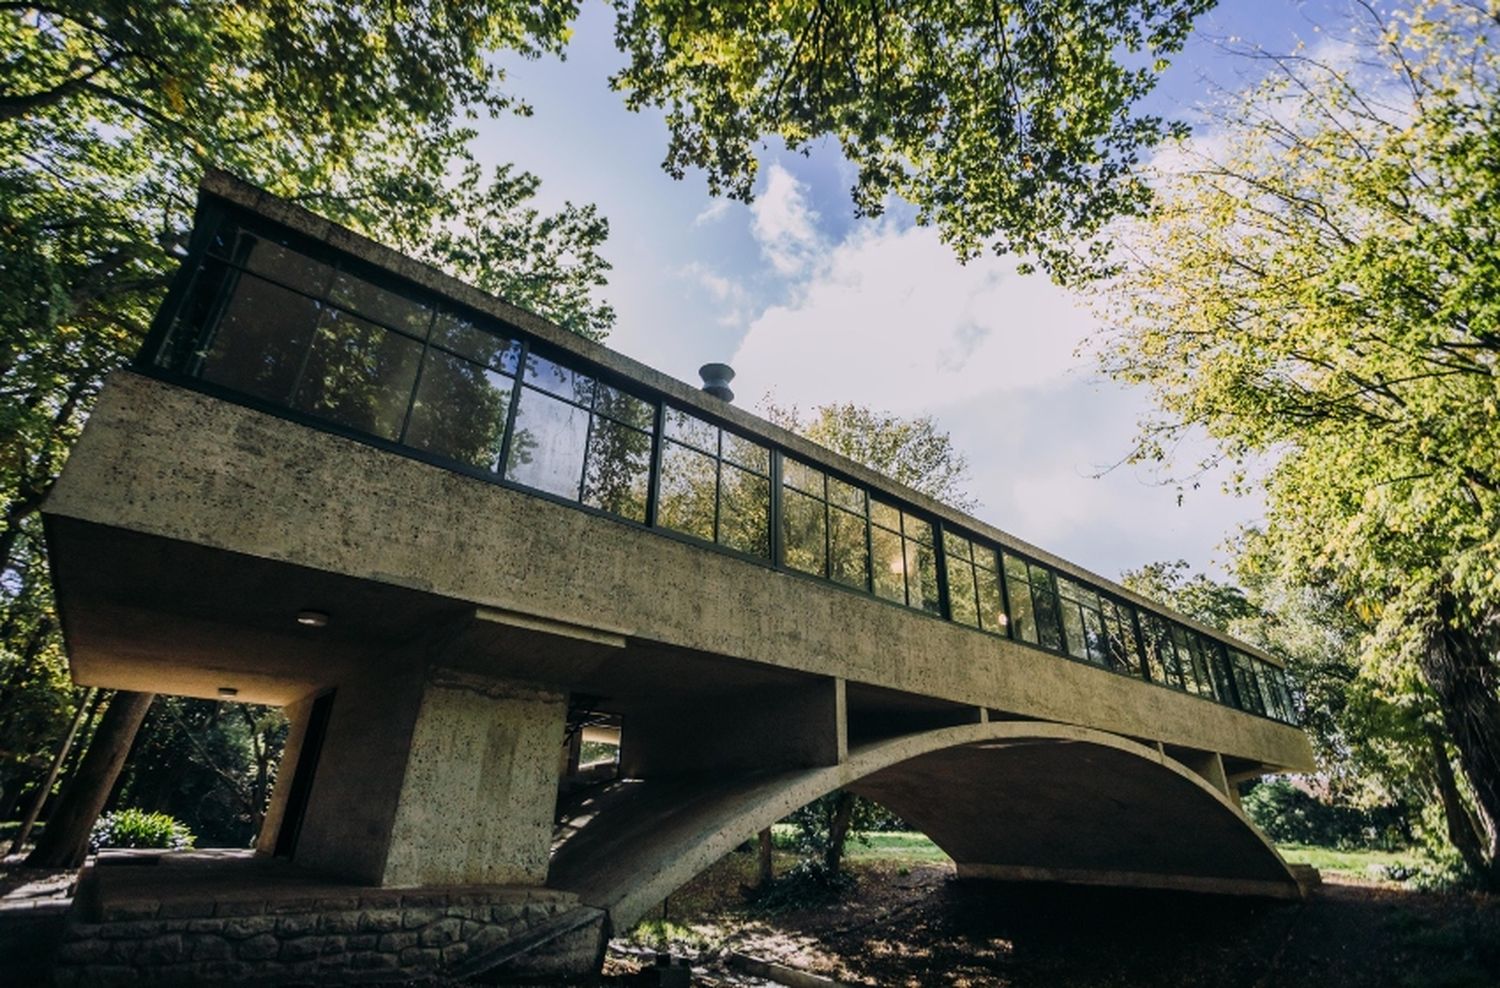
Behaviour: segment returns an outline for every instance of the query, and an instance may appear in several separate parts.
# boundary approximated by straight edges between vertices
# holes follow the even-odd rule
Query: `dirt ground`
[[[1500,898],[1470,894],[1426,894],[1333,876],[1303,904],[1290,904],[1197,895],[959,882],[950,865],[855,861],[856,889],[834,905],[767,915],[747,905],[743,890],[753,875],[753,855],[733,854],[667,901],[665,922],[656,917],[613,948],[605,972],[623,977],[650,960],[649,951],[663,941],[695,966],[695,986],[766,984],[742,974],[727,959],[736,951],[853,984],[892,986],[1046,986],[1052,988],[1219,986],[1226,988],[1497,988],[1500,984]]]

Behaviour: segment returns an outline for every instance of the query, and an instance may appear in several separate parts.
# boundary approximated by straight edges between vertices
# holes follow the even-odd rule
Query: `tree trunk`
[[[89,709],[89,701],[95,692],[91,687],[80,701],[69,728],[53,758],[46,777],[35,793],[9,849],[10,854],[18,853],[30,835],[42,808],[58,776],[69,751]]]
[[[764,889],[768,887],[774,879],[772,834],[770,827],[760,831],[758,835],[758,887]]]
[[[1460,766],[1474,793],[1477,814],[1484,832],[1481,851],[1485,863],[1477,876],[1492,888],[1500,887],[1500,670],[1486,647],[1487,627],[1495,618],[1480,623],[1478,632],[1458,622],[1458,604],[1451,593],[1443,593],[1438,602],[1438,624],[1419,660],[1425,678],[1436,696],[1450,738],[1458,753]]]
[[[154,694],[119,690],[114,696],[100,722],[89,748],[50,816],[47,826],[26,862],[30,867],[73,868],[81,865],[87,853],[89,834],[105,804],[128,755],[135,737],[154,698]]]
[[[1484,854],[1483,835],[1475,826],[1476,822],[1464,803],[1451,767],[1447,746],[1440,731],[1430,725],[1428,732],[1433,758],[1437,788],[1444,814],[1448,838],[1470,871],[1476,875],[1483,875],[1488,867]]]
[[[829,843],[825,851],[825,868],[830,877],[838,875],[840,870],[844,847],[849,831],[854,805],[854,795],[842,790],[837,793],[837,803],[829,830]]]

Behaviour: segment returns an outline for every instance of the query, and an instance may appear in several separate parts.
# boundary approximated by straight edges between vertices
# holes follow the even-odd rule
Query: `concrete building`
[[[1236,806],[1237,780],[1313,766],[1280,662],[753,416],[223,174],[205,178],[191,250],[136,366],[112,377],[44,512],[74,678],[91,685],[283,705],[294,724],[259,847],[264,863],[97,869],[64,947],[62,976],[179,978],[355,980],[512,966],[590,966],[604,930],[628,924],[715,858],[806,801],[843,785],[873,796],[930,834],[966,875],[1296,896],[1294,876]],[[606,714],[621,733],[620,782],[582,808],[558,800],[570,738]]]

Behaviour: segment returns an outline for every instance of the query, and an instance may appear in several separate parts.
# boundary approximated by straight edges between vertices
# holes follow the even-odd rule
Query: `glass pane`
[[[652,444],[650,434],[595,415],[589,437],[583,482],[582,503],[640,522],[645,522]]]
[[[905,564],[901,538],[899,534],[874,526],[871,531],[873,584],[875,595],[905,604]]]
[[[939,586],[935,551],[932,546],[907,539],[905,543],[906,565],[908,576],[908,605],[933,613],[940,613]]]
[[[1108,665],[1107,653],[1108,649],[1102,616],[1095,610],[1084,608],[1082,612],[1087,659],[1091,662],[1100,665]]]
[[[1204,638],[1203,643],[1207,662],[1213,679],[1215,694],[1219,701],[1226,704],[1231,704],[1233,695],[1230,680],[1230,675],[1224,644]]]
[[[935,544],[932,526],[930,522],[907,513],[903,512],[903,533],[907,538],[916,540],[930,546]]]
[[[796,489],[821,499],[825,498],[824,481],[824,473],[789,457],[783,457],[783,482],[785,486]]]
[[[724,429],[722,433],[722,455],[725,460],[763,475],[768,475],[770,467],[770,455],[767,447],[740,437]]]
[[[522,388],[508,456],[506,478],[515,482],[573,500],[579,497],[589,416],[587,412],[528,388]]]
[[[1180,689],[1194,691],[1197,685],[1191,681],[1191,667],[1186,661],[1185,652],[1175,647],[1182,631],[1177,626],[1163,623],[1165,633],[1160,643],[1162,658],[1168,684]]]
[[[784,561],[790,568],[822,576],[827,574],[825,505],[822,501],[789,489],[782,494],[783,519],[782,530]]]
[[[721,469],[721,480],[718,542],[723,545],[764,558],[770,558],[770,482],[768,478],[741,470],[729,464],[722,464]]]
[[[948,562],[949,593],[950,613],[953,621],[975,627],[980,627],[980,619],[976,596],[973,565],[950,555]]]
[[[997,550],[975,543],[973,547],[975,564],[980,568],[993,572],[998,572],[999,567]]]
[[[657,518],[659,526],[682,532],[710,542],[714,540],[714,522],[716,487],[716,464],[714,459],[671,441],[665,441],[662,460]]]
[[[1065,601],[1080,601],[1080,588],[1077,582],[1058,573],[1056,580],[1057,591],[1061,599]]]
[[[852,587],[867,589],[869,570],[866,537],[867,524],[863,514],[856,514],[835,508],[830,511],[830,576],[836,581]]]
[[[491,369],[430,348],[423,365],[414,404],[404,440],[404,444],[474,466],[496,471],[512,387],[512,379]]]
[[[242,229],[234,229],[229,233],[230,245],[215,245],[215,250],[251,271],[310,295],[322,298],[333,276],[332,266],[270,239]]]
[[[1232,651],[1231,656],[1236,682],[1243,709],[1258,713],[1265,713],[1265,707],[1251,665],[1251,658],[1237,651]]]
[[[211,335],[202,345],[195,375],[206,381],[279,404],[287,403],[320,318],[321,304],[254,276],[230,274],[233,294]],[[184,369],[193,370],[190,362]]]
[[[667,406],[665,417],[665,433],[667,437],[713,455],[718,456],[718,439],[720,430],[715,426],[682,410]]]
[[[1049,581],[1045,582],[1033,582],[1032,599],[1040,644],[1045,647],[1061,651],[1063,646],[1061,632],[1059,625],[1058,604]],[[1046,571],[1033,564],[1031,570],[1033,577],[1045,577]]]
[[[944,549],[948,560],[972,561],[972,547],[970,541],[945,530],[944,535]]]
[[[862,489],[833,477],[828,477],[828,496],[830,503],[862,515],[865,511],[865,495]]]
[[[1140,616],[1144,638],[1143,644],[1149,676],[1152,681],[1169,685],[1166,664],[1163,654],[1166,633],[1160,619],[1156,615],[1142,612]]]
[[[425,339],[430,325],[432,313],[430,307],[400,292],[392,290],[346,272],[338,272],[328,299],[336,304],[382,324]]]
[[[1140,675],[1140,661],[1135,630],[1131,621],[1131,612],[1127,608],[1105,600],[1106,625],[1109,639],[1110,661],[1117,670],[1126,671],[1136,675]]]
[[[652,404],[635,396],[603,384],[597,384],[594,402],[594,411],[641,430],[654,430],[655,409]]]
[[[994,572],[980,567],[975,570],[978,595],[977,605],[981,628],[987,631],[1004,634],[1008,623],[1003,607],[998,575]]]
[[[519,358],[520,344],[516,341],[486,330],[476,323],[449,312],[440,312],[435,321],[431,339],[433,344],[444,347],[467,358],[513,375]]]
[[[1281,715],[1279,709],[1276,694],[1270,687],[1268,668],[1265,663],[1259,660],[1253,660],[1251,667],[1254,671],[1265,711],[1268,715],[1279,719]]]
[[[900,532],[900,511],[896,508],[873,499],[870,503],[870,515],[873,523],[895,532]]]
[[[1064,599],[1060,605],[1060,613],[1062,621],[1066,651],[1075,658],[1083,659],[1087,658],[1087,649],[1084,637],[1084,628],[1080,609],[1075,602]],[[1059,587],[1065,582],[1062,577],[1058,579]]]
[[[423,345],[414,340],[339,311],[327,309],[317,333],[290,407],[389,441],[399,437],[412,396]]]
[[[1006,582],[1009,593],[1010,613],[1010,622],[1013,634],[1021,640],[1037,644],[1038,638],[1025,562],[1015,557],[1006,555],[1004,561]]]
[[[586,406],[591,404],[595,382],[591,376],[562,365],[533,353],[529,353],[526,359],[525,382],[551,394]]]

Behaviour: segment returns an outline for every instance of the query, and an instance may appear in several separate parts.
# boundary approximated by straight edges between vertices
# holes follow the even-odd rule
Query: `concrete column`
[[[628,716],[622,728],[621,771],[625,776],[640,777],[775,768],[832,766],[848,756],[845,686],[843,679],[827,678],[746,691],[727,698],[667,704]]]
[[[293,779],[300,758],[315,695],[310,695],[283,708],[283,714],[289,721],[288,731],[277,770],[276,781],[256,841],[255,849],[258,854],[272,854],[284,819]]]
[[[393,662],[339,685],[294,859],[297,865],[373,885],[540,884],[545,880],[566,712],[566,697],[496,680],[415,663]]]
[[[439,669],[426,689],[414,729],[382,882],[386,885],[491,884],[541,884],[545,882],[558,782],[557,753],[565,736],[566,696],[505,682]]]
[[[1217,752],[1171,747],[1166,753],[1197,774],[1226,797],[1230,796],[1231,788],[1226,776],[1221,756]]]

